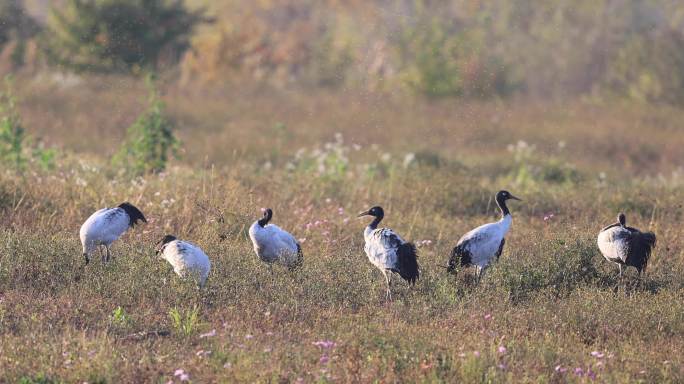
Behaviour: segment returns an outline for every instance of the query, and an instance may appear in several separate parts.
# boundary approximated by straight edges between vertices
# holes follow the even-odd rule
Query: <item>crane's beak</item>
[[[365,211],[358,214],[357,218],[360,217],[366,216],[370,215],[370,211],[368,210],[369,211]]]
[[[518,201],[522,201],[522,200],[512,195],[510,195],[510,199],[516,200]]]

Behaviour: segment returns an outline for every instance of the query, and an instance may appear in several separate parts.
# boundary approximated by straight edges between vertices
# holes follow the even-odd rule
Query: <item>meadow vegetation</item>
[[[674,31],[682,7],[654,2],[556,2],[556,8],[495,6],[460,7],[460,2],[395,2],[409,8],[399,10],[374,2],[281,2],[213,2],[187,1],[192,10],[204,6],[208,23],[189,39],[192,47],[177,63],[117,64],[112,73],[73,73],[37,53],[49,22],[28,30],[0,22],[0,45],[10,35],[3,57],[16,77],[0,96],[0,382],[40,383],[195,382],[613,382],[676,383],[684,381],[681,352],[684,348],[684,137],[678,83],[663,81],[678,66],[677,56],[664,54],[681,42]],[[363,228],[369,221],[354,216],[377,203],[385,207],[385,224],[418,245],[421,278],[412,289],[395,277],[393,302],[385,303],[384,280],[363,254]],[[505,188],[525,201],[509,204],[514,218],[502,257],[477,284],[470,269],[449,276],[443,267],[461,234],[499,215],[492,195]],[[97,259],[84,267],[78,228],[93,211],[125,201],[137,205],[149,219],[113,244],[114,260],[105,266]],[[595,237],[622,210],[631,226],[655,231],[659,241],[645,275],[640,280],[633,269],[620,281],[616,267],[602,259]],[[301,240],[305,265],[293,273],[275,267],[273,275],[255,256],[247,231],[266,206],[274,210],[274,222]],[[167,263],[155,256],[154,245],[167,233],[196,243],[210,256],[213,267],[204,290],[178,278]],[[594,19],[616,4],[626,5],[603,30]],[[667,18],[649,18],[652,34],[642,35],[635,14],[667,14]],[[161,70],[153,87],[141,80],[142,68]],[[37,2],[26,1],[36,20],[50,13]],[[362,42],[371,41],[380,56],[364,56]],[[620,55],[605,54],[623,63],[605,62],[601,48]],[[566,28],[597,33],[564,33]],[[648,38],[670,42],[653,46]],[[543,23],[553,19],[557,30]]]
[[[1,234],[0,283],[0,366],[7,382],[25,378],[55,382],[168,381],[179,368],[194,381],[407,381],[522,382],[607,381],[677,382],[682,380],[681,350],[684,331],[684,258],[681,226],[684,177],[681,171],[683,135],[675,128],[682,112],[665,107],[627,109],[619,105],[482,103],[463,104],[371,97],[363,103],[351,95],[290,93],[248,89],[249,99],[218,90],[211,97],[170,87],[164,91],[183,149],[181,159],[171,161],[165,172],[136,177],[121,172],[109,161],[136,116],[126,111],[144,108],[147,91],[144,86],[90,77],[77,86],[40,93],[40,83],[19,97],[23,121],[60,153],[53,170],[32,166],[20,173],[5,167],[0,185]],[[418,244],[423,275],[413,290],[396,283],[395,302],[384,304],[383,279],[362,253],[364,220],[354,219],[356,212],[379,203],[387,209],[387,224]],[[496,216],[492,194],[505,187],[526,200],[512,206],[514,223],[503,257],[477,286],[468,270],[451,277],[441,268],[461,233]],[[139,206],[150,221],[114,244],[115,260],[106,266],[94,263],[84,268],[76,229],[94,209],[126,200]],[[595,244],[596,233],[623,209],[632,225],[657,232],[660,241],[646,275],[640,283],[633,270],[619,282],[616,268],[603,260]],[[273,278],[253,253],[246,231],[264,206],[274,208],[274,221],[301,238],[306,259],[303,269],[295,274],[277,269]],[[212,257],[213,269],[204,292],[177,278],[169,266],[154,256],[154,244],[167,232],[196,242]],[[121,102],[103,119],[106,99]],[[649,141],[644,143],[641,129],[648,129]]]

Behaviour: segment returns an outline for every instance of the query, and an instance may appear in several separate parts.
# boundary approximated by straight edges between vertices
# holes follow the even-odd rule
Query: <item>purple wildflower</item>
[[[334,348],[336,345],[337,344],[333,341],[329,340],[320,340],[322,341],[317,341],[312,343],[313,345],[326,349]]]
[[[592,380],[595,380],[596,378],[596,374],[590,367],[587,371],[586,376]]]

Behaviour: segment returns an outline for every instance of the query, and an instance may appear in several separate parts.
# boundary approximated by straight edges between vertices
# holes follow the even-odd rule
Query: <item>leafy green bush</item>
[[[162,172],[166,167],[170,155],[177,155],[179,142],[173,133],[173,122],[165,116],[165,105],[161,100],[151,80],[149,84],[150,91],[149,108],[128,128],[127,137],[118,153],[113,159],[115,164],[122,166],[128,171],[138,175]]]
[[[110,318],[110,322],[113,327],[121,329],[126,328],[130,324],[131,320],[130,316],[126,312],[121,306],[117,306],[112,312],[112,314]]]
[[[350,169],[350,161],[349,157],[352,147],[346,145],[341,134],[335,134],[335,140],[324,144],[324,145],[311,150],[301,149],[296,153],[294,159],[287,164],[287,168],[294,171],[308,173],[312,172],[323,178],[330,180],[342,180],[346,177]]]
[[[24,168],[26,161],[23,151],[26,139],[26,132],[16,109],[16,101],[12,91],[11,79],[6,77],[5,86],[5,91],[0,94],[0,160],[7,165],[19,170]]]
[[[337,42],[333,31],[328,31],[314,42],[312,49],[311,77],[315,85],[334,88],[344,84],[347,73],[353,63],[353,58],[351,50],[348,44],[341,44]]]
[[[631,99],[643,102],[665,102],[673,104],[684,104],[684,34],[674,31],[664,31],[658,34],[653,33],[631,36],[619,50],[610,66],[605,83],[608,90]]]
[[[514,163],[508,174],[515,184],[522,186],[529,186],[538,183],[561,184],[575,184],[582,180],[581,174],[570,164],[552,156],[541,157],[536,155],[536,147],[522,140],[513,145],[509,145],[508,150],[514,155]]]
[[[207,20],[201,11],[193,12],[186,9],[181,0],[69,0],[63,5],[52,8],[43,40],[43,45],[49,59],[55,63],[79,71],[112,72],[138,72],[142,69],[157,68],[164,59],[178,60],[189,45],[190,36],[197,25]]]
[[[35,162],[44,170],[48,170],[54,167],[55,159],[57,152],[51,148],[46,148],[42,145],[34,145],[23,126],[16,107],[16,100],[12,88],[13,81],[11,76],[5,77],[5,90],[0,93],[0,162],[17,171],[21,171],[26,168],[28,160]]]
[[[433,18],[428,22],[419,24],[415,27],[407,28],[398,46],[404,63],[404,82],[415,91],[430,97],[441,97],[458,96],[472,98],[486,98],[496,96],[505,96],[512,91],[515,86],[509,78],[508,69],[495,53],[486,49],[487,44],[480,30],[472,26],[468,27],[450,20],[446,21],[439,18]]]
[[[458,42],[442,23],[433,20],[427,28],[421,28],[409,29],[401,44],[401,50],[405,60],[412,63],[405,77],[407,84],[416,91],[430,97],[456,96],[463,94],[462,73],[457,61],[459,52]]]

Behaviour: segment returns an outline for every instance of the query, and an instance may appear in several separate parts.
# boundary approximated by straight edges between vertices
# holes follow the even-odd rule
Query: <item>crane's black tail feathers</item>
[[[634,239],[631,244],[630,256],[634,255],[636,259],[633,263],[639,272],[640,273],[646,269],[653,249],[656,245],[657,240],[656,235],[652,232],[646,232],[640,233]]]
[[[414,284],[419,277],[419,268],[417,260],[417,249],[413,243],[404,243],[399,246],[397,250],[398,272],[400,276],[410,284]]]
[[[128,202],[124,202],[117,207],[124,210],[128,214],[130,221],[128,226],[133,227],[140,221],[147,223],[147,221],[142,212],[136,207]]]
[[[448,273],[456,272],[459,267],[468,266],[471,264],[472,260],[471,254],[461,245],[457,245],[453,250],[448,263],[447,270]]]
[[[298,242],[297,245],[297,257],[294,263],[291,264],[288,268],[288,270],[293,271],[299,270],[302,267],[303,263],[303,252],[300,244]]]
[[[642,238],[651,249],[655,247],[657,242],[657,240],[656,235],[652,232],[644,232],[646,233],[642,233]]]

